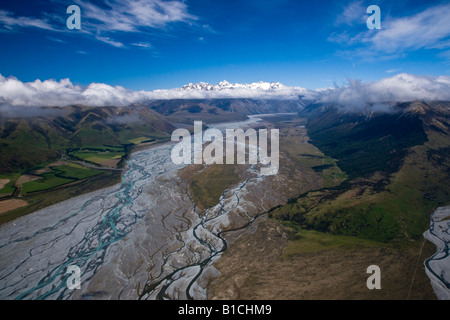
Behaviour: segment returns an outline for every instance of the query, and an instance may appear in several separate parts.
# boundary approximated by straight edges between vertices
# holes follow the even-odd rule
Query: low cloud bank
[[[38,106],[64,106],[74,104],[81,104],[91,106],[105,106],[109,105],[122,106],[144,99],[139,93],[131,91],[119,86],[113,87],[109,85],[98,83],[93,83],[86,87],[75,85],[68,79],[63,79],[59,81],[51,80],[44,80],[46,81],[37,80],[25,83],[14,77],[10,77],[6,78],[0,75],[0,103],[5,103],[10,105],[31,107]]]
[[[346,85],[330,88],[311,90],[299,87],[288,87],[278,83],[268,83],[262,82],[244,85],[240,84],[231,84],[225,81],[215,85],[210,85],[205,83],[195,84],[190,84],[182,88],[164,90],[144,91],[134,91],[118,86],[112,86],[101,83],[93,83],[87,86],[74,85],[69,79],[23,82],[14,77],[5,77],[0,74],[0,104],[11,106],[31,107],[50,106],[64,106],[74,104],[79,104],[91,106],[121,106],[154,100],[189,99],[249,98],[254,99],[277,99],[292,100],[301,97],[323,103],[329,103],[338,104],[350,110],[363,108],[370,105],[381,110],[386,107],[386,103],[420,100],[450,100],[450,77],[446,76],[434,77],[430,76],[418,76],[402,73],[391,77],[372,82],[364,82],[350,79]]]
[[[418,100],[432,101],[445,100],[450,100],[450,77],[445,76],[435,77],[416,76],[409,74],[403,73],[391,77],[382,79],[378,81],[364,83],[357,80],[350,80],[346,86],[336,86],[332,88],[321,90],[317,97],[319,102],[339,104],[342,107],[350,109],[360,109],[372,104],[375,108],[381,107],[391,102],[408,102]]]

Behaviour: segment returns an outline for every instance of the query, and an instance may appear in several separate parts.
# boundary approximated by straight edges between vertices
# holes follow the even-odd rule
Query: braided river
[[[217,205],[201,213],[177,173],[183,166],[173,164],[170,157],[173,142],[132,153],[120,184],[102,190],[76,197],[17,219],[0,227],[0,299],[203,299],[207,299],[207,285],[217,274],[213,264],[227,248],[227,243],[221,233],[225,230],[244,228],[250,224],[264,208],[246,199],[249,186],[256,185],[265,179],[254,167],[250,167],[251,176],[223,193]],[[69,289],[68,280],[71,274],[67,272],[72,265],[80,269],[80,290]],[[256,122],[260,119],[251,118],[245,124]]]

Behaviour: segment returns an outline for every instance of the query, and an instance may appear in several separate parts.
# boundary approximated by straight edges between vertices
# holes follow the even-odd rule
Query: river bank
[[[450,240],[450,206],[437,208],[430,216],[430,227],[424,234],[424,236],[427,240],[436,245],[437,251],[434,255],[427,259],[424,263],[426,272],[431,282],[431,284],[436,295],[440,300],[450,300],[450,250],[449,246]]]

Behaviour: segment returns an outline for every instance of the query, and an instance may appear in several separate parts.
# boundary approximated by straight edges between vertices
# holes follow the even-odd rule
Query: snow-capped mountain
[[[298,100],[301,95],[303,97],[312,93],[308,90],[300,87],[288,87],[279,82],[267,82],[261,81],[247,84],[233,83],[224,80],[214,85],[204,82],[195,83],[190,83],[180,88],[172,89],[168,91],[162,90],[154,91],[161,95],[170,92],[171,97],[176,96],[183,99],[216,99],[239,98],[261,99],[292,100]]]
[[[275,90],[280,89],[286,87],[284,85],[278,82],[272,82],[270,83],[262,81],[248,84],[242,84],[236,83],[232,84],[225,80],[213,85],[204,82],[200,82],[195,84],[191,83],[180,88],[180,90],[190,90],[213,91],[228,90],[239,89],[262,90]]]

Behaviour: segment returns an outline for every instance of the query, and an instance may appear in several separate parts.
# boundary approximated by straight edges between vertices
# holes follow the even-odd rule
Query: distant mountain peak
[[[231,83],[227,82],[229,81],[224,80],[222,81],[217,84],[217,86],[224,87],[231,86]]]

